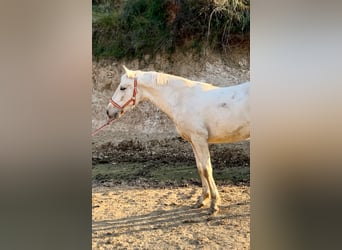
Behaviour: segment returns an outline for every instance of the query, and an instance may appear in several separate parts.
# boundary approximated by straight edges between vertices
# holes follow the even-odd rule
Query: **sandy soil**
[[[125,186],[104,187],[100,186],[93,188],[92,206],[92,245],[93,249],[249,249],[250,225],[250,188],[246,186],[218,186],[222,201],[220,213],[215,216],[208,215],[208,208],[193,209],[192,206],[196,201],[202,189],[197,186],[191,185],[187,187],[148,188]]]

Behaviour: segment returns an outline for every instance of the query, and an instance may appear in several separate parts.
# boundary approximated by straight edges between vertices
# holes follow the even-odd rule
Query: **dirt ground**
[[[187,187],[147,188],[118,185],[110,187],[98,186],[93,188],[92,205],[92,249],[99,249],[249,249],[250,235],[250,188],[246,186],[218,186],[222,201],[219,214],[214,216],[208,215],[208,208],[202,208],[196,209],[192,208],[201,192],[201,187],[193,185]]]

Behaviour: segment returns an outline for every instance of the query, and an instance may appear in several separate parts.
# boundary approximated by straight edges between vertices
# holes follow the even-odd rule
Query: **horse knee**
[[[204,167],[206,168],[202,169],[203,174],[206,179],[209,180],[211,177],[212,179],[212,171],[211,167]]]

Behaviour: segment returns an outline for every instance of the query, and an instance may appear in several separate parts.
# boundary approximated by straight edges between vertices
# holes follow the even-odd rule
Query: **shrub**
[[[119,59],[124,57],[131,58],[142,58],[143,55],[148,54],[153,55],[160,51],[172,53],[176,47],[183,47],[195,49],[200,52],[205,48],[210,47],[214,49],[224,49],[229,43],[232,37],[237,34],[249,36],[249,0],[137,0],[114,1],[104,0],[93,0],[93,55],[96,57],[113,57]]]

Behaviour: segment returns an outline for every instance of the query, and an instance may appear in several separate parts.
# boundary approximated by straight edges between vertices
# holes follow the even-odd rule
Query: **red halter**
[[[123,111],[124,107],[125,107],[131,102],[133,102],[133,105],[135,105],[137,90],[137,78],[134,78],[134,88],[132,97],[122,106],[121,106],[111,99],[110,98],[110,103],[115,107],[121,110],[121,114]],[[92,135],[93,137],[96,134],[105,127],[111,124],[115,119],[110,119],[104,124],[93,132]]]
[[[121,106],[115,102],[111,97],[110,102],[114,107],[115,107],[121,110],[121,114],[122,113],[124,108],[132,102],[134,106],[136,101],[137,87],[137,78],[134,78],[134,88],[132,97],[122,106]]]

